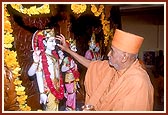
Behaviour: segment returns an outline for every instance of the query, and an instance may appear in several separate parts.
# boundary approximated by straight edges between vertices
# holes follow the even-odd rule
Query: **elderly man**
[[[85,84],[86,95],[85,104],[88,105],[92,105],[96,111],[149,111],[153,110],[153,104],[154,90],[149,77],[147,73],[142,67],[137,58],[138,53],[144,38],[118,29],[116,29],[113,38],[112,43],[111,50],[108,54],[109,60],[99,61],[101,60],[93,61],[87,60],[87,59],[70,50],[66,45],[65,38],[63,35],[58,36],[55,38],[60,40],[62,44],[58,45],[58,46],[71,55],[83,65],[88,68],[87,71],[84,84]]]

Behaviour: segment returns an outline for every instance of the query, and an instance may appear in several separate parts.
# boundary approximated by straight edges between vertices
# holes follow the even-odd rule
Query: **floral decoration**
[[[104,35],[104,43],[106,47],[108,44],[109,37],[112,35],[112,30],[110,28],[110,21],[108,21],[105,15],[104,10],[104,5],[100,5],[98,10],[95,4],[94,6],[92,3],[91,7],[91,11],[95,14],[94,15],[98,17],[99,16],[101,15],[101,20],[100,18],[101,22]]]
[[[87,7],[86,4],[71,4],[71,9],[74,13],[79,14],[85,12]]]
[[[24,8],[22,4],[11,4],[12,7],[16,10],[24,14],[28,14],[29,16],[41,14],[46,14],[50,13],[50,11],[49,4],[45,4],[40,7],[37,8],[36,6],[33,6],[29,8]]]
[[[112,29],[110,29],[110,21],[109,21],[105,18],[105,14],[103,12],[101,15],[101,20],[100,18],[101,22],[104,35],[104,43],[106,47],[108,45],[109,37],[112,36]]]
[[[25,95],[25,87],[21,85],[22,81],[19,78],[20,74],[21,73],[19,73],[21,69],[17,60],[17,55],[16,51],[13,51],[12,46],[13,46],[12,43],[14,40],[14,38],[12,34],[13,30],[12,30],[10,21],[9,20],[10,15],[9,14],[7,11],[6,7],[6,3],[4,6],[4,63],[5,63],[7,67],[11,69],[14,81],[16,94],[17,94],[17,102],[19,103],[19,107],[21,111],[29,111],[32,109],[25,103],[27,103],[26,98],[27,100],[27,95]]]
[[[91,4],[93,5],[91,5],[91,10],[94,14],[94,15],[98,17],[99,16],[100,16],[104,9],[104,5],[100,5],[99,9],[97,9],[96,5]]]

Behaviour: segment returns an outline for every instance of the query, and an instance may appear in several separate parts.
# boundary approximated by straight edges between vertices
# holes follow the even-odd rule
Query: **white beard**
[[[109,60],[109,65],[113,67],[117,70],[119,69],[119,65],[117,64],[112,64]]]

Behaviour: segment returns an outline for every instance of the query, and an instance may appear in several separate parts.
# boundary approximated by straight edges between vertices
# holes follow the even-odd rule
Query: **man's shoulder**
[[[96,64],[103,65],[109,65],[107,60],[102,60],[104,61],[98,60],[94,60],[96,61],[92,61],[91,64],[95,64],[96,66]]]
[[[100,61],[102,60],[94,60],[96,61],[92,61],[90,64],[88,69],[95,69],[101,71],[109,69],[111,69],[111,66],[110,68],[109,64],[107,60]]]
[[[141,83],[148,81],[149,79],[149,75],[148,74],[144,69],[140,68],[132,68],[134,69],[130,70],[131,71],[127,73],[126,78],[127,79],[129,79],[129,81],[133,82],[137,82],[136,83],[138,82],[139,83],[143,82]]]

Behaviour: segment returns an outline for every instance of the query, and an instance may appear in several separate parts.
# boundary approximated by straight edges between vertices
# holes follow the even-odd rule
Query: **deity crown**
[[[55,34],[54,29],[47,29],[43,30],[43,32],[44,36],[49,37],[55,37]]]

